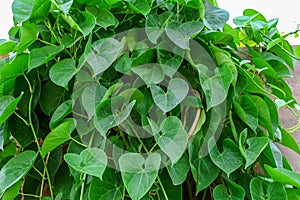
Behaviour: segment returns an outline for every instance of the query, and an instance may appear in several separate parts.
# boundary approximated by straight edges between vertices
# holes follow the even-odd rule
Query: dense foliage
[[[2,60],[0,66],[0,198],[5,199],[137,199],[271,199],[300,199],[300,174],[294,172],[288,161],[277,147],[277,142],[300,154],[299,146],[290,134],[300,125],[285,130],[278,120],[278,109],[286,105],[298,119],[299,107],[293,97],[291,90],[283,78],[291,76],[290,70],[294,67],[295,52],[285,39],[289,34],[281,36],[276,27],[278,19],[266,20],[263,15],[252,9],[244,10],[244,16],[234,18],[235,30],[227,24],[229,13],[217,7],[215,1],[195,0],[164,1],[157,0],[14,0],[12,7],[15,25],[9,32],[10,40],[0,43],[0,54],[10,54],[9,58]]]

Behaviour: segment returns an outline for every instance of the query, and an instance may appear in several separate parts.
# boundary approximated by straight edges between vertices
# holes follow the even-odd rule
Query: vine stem
[[[163,185],[158,175],[157,179],[161,187],[163,193],[166,200],[168,200],[168,197]]]
[[[41,150],[37,136],[35,129],[33,125],[32,116],[32,103],[34,95],[34,89],[31,85],[29,80],[28,79],[24,73],[23,77],[24,76],[28,84],[30,92],[30,96],[28,108],[28,113],[29,122],[34,138],[35,142],[37,146],[38,151],[41,157],[42,162],[44,167],[45,173],[46,173],[49,186],[50,194],[52,198],[54,197],[52,187],[52,185],[49,173],[47,166],[47,165],[41,152]],[[43,180],[45,179],[42,176]],[[40,199],[42,198],[40,197],[39,197]]]

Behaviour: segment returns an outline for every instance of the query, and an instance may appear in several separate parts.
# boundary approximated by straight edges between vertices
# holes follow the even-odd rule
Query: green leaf
[[[180,56],[175,53],[173,53],[169,51],[161,49],[158,49],[157,56],[158,61],[161,65],[163,69],[165,75],[169,76],[171,79],[173,76],[177,71],[181,65],[183,61],[183,56]],[[162,48],[164,48],[163,46]]]
[[[83,33],[82,29],[80,27],[77,23],[72,17],[73,16],[67,15],[61,15],[61,16],[64,20],[66,22],[70,25],[71,28],[80,32]]]
[[[234,39],[232,35],[226,33],[215,31],[209,31],[211,32],[207,32],[203,33],[203,35],[206,39],[206,40],[210,41],[214,44],[228,45],[232,43]]]
[[[55,0],[56,4],[57,4],[59,9],[66,15],[68,14],[70,9],[72,5],[74,0]]]
[[[109,11],[105,9],[91,6],[88,6],[87,8],[86,6],[86,10],[96,17],[96,24],[101,27],[105,29],[106,29],[111,26],[112,26],[116,27],[119,23],[115,16]]]
[[[17,51],[17,53],[20,53],[26,51],[30,45],[34,43],[37,40],[38,30],[37,26],[28,22],[24,22],[20,28],[20,42]]]
[[[34,0],[14,0],[12,6],[12,11],[15,19],[17,23],[21,23],[29,19],[32,11],[33,6],[35,2]]]
[[[122,155],[119,159],[119,164],[123,182],[130,196],[134,200],[138,200],[142,198],[149,190],[155,181],[158,175],[158,171],[161,163],[161,158],[159,154],[155,153],[150,154],[146,159],[140,154],[134,153],[127,153]]]
[[[150,85],[150,89],[152,94],[153,99],[156,105],[165,113],[170,111],[182,102],[187,95],[188,93],[189,87],[185,80],[178,78],[173,78],[169,83],[166,94],[158,85],[152,84]]]
[[[132,71],[142,78],[147,85],[149,85],[153,83],[156,84],[160,83],[164,78],[164,72],[161,65],[152,63],[154,64],[148,64],[140,65],[131,69]]]
[[[0,85],[1,85],[7,81],[15,78],[21,75],[25,72],[27,68],[28,58],[28,54],[21,54],[16,56],[12,63],[8,63],[1,67],[0,70]]]
[[[224,186],[226,185],[221,184],[215,187],[213,191],[213,196],[215,200],[244,200],[245,196],[245,192],[243,188],[239,185],[233,182],[229,181],[228,182],[228,187]]]
[[[242,121],[246,124],[247,124],[255,133],[258,126],[258,108],[252,99],[251,96],[247,95],[242,95],[244,96],[237,97],[235,101],[233,101],[234,108],[237,114]]]
[[[20,189],[22,185],[22,181],[19,181],[17,182],[5,191],[2,197],[2,200],[15,200],[16,198],[19,194]]]
[[[8,161],[2,168],[0,172],[0,198],[1,198],[5,191],[16,183],[26,175],[33,165],[36,158],[36,152],[29,150],[28,150],[19,154]]]
[[[252,165],[260,155],[264,149],[265,149],[268,144],[269,140],[267,137],[254,137],[246,139],[247,137],[247,129],[243,129],[245,130],[240,134],[239,143],[239,147],[242,154],[246,160],[245,169]],[[247,149],[244,144],[245,142],[246,141],[247,147]]]
[[[188,173],[190,169],[188,156],[185,152],[180,159],[175,164],[171,164],[167,166],[167,169],[172,181],[173,185],[179,185],[181,184],[186,180]]]
[[[0,44],[0,55],[9,54],[7,53],[13,52],[16,48],[17,45],[16,44],[14,41],[7,41],[5,42]]]
[[[8,119],[10,115],[14,113],[17,106],[17,105],[21,99],[23,95],[23,93],[17,98],[12,97],[14,96],[6,96],[0,97],[0,126]]]
[[[217,7],[213,6],[207,1],[206,0],[205,7],[204,23],[209,29],[214,30],[223,29],[223,28],[225,24],[229,19],[229,13],[226,11]]]
[[[30,21],[36,23],[43,22],[45,20],[49,13],[51,5],[51,0],[35,0],[34,3],[32,10],[31,16],[30,17]]]
[[[269,200],[285,200],[287,199],[287,195],[284,186],[280,183],[279,182],[267,183],[264,181],[258,178],[253,178],[250,183],[250,189],[252,200],[262,200],[267,198]]]
[[[65,91],[63,88],[58,86],[51,81],[48,81],[44,86],[42,89],[41,97],[40,98],[39,103],[42,110],[47,116],[50,116],[57,108],[60,105],[61,101],[63,98]]]
[[[188,137],[186,132],[182,125],[181,120],[178,118],[174,116],[170,116],[160,123],[160,133],[154,133],[155,135],[154,136],[157,143],[162,150],[170,159],[172,164],[174,165],[180,159],[184,152],[187,146],[188,141]]]
[[[123,186],[120,181],[120,178],[114,169],[107,167],[102,177],[102,180],[98,178],[93,178],[90,188],[89,193],[89,199],[92,200],[117,200],[122,199],[123,191]]]
[[[203,146],[204,140],[203,138],[198,136],[199,137],[194,137],[194,139],[189,147],[188,152],[189,150],[189,160],[193,177],[196,183],[196,192],[197,194],[202,190],[208,187],[218,176],[220,171],[218,167],[212,162],[209,156],[210,155],[205,155],[205,153],[203,153]]]
[[[200,33],[202,30],[204,26],[202,22],[189,22],[181,23],[174,21],[170,22],[169,22],[166,27],[166,32],[171,41],[175,43],[178,46],[183,49],[190,49],[189,46],[189,40],[194,36]]]
[[[107,165],[107,158],[105,153],[103,150],[96,148],[87,148],[80,153],[80,155],[72,153],[68,153],[64,155],[64,158],[68,165],[73,168],[77,171],[81,173],[88,174],[94,176],[95,176],[101,179]]]
[[[92,69],[94,73],[94,77],[108,69],[117,57],[122,46],[122,44],[116,40],[112,38],[104,38],[106,39],[101,39],[97,41],[92,44],[92,51],[88,54],[86,59],[88,64],[89,64]]]
[[[182,185],[176,185],[178,186],[173,185],[172,181],[170,178],[170,177],[166,171],[165,169],[163,172],[159,174],[159,176],[162,186],[159,187],[163,187],[165,192],[166,192],[167,198],[170,199],[182,200],[183,196]],[[159,197],[163,200],[167,200],[164,195],[162,189],[159,189],[158,192]],[[151,197],[151,193],[150,191],[150,195]]]
[[[94,120],[94,124],[96,128],[100,133],[101,135],[105,136],[107,132],[110,128],[114,127],[120,124],[125,120],[127,119],[136,101],[134,100],[125,106],[124,105],[124,98],[120,96],[116,96],[111,98],[104,101],[97,106],[95,115]]]
[[[222,143],[222,148],[223,150],[220,154],[218,147],[213,141],[215,139],[211,140],[210,149],[211,149],[210,153],[210,157],[214,164],[217,166],[226,173],[228,177],[233,172],[239,168],[243,163],[243,157],[240,152],[239,148],[231,139],[227,138],[225,139],[224,139]]]
[[[28,69],[29,71],[42,65],[53,59],[54,57],[64,49],[64,46],[43,46],[45,47],[37,48],[33,49],[30,54],[29,56]]]
[[[63,119],[65,117],[72,112],[72,100],[68,100],[59,105],[59,106],[55,111],[52,116],[49,125],[50,129],[53,130]]]
[[[164,32],[164,28],[165,23],[169,20],[170,16],[172,16],[172,13],[168,12],[164,12],[159,15],[155,14],[149,14],[146,19],[146,33],[149,39],[152,43],[157,44],[157,40],[161,37]]]
[[[294,186],[298,188],[300,188],[300,174],[293,171],[288,170],[283,168],[272,168],[272,167],[268,165],[264,165],[264,167],[267,172],[271,177],[274,181],[277,181],[283,184],[288,184]]]
[[[300,58],[300,46],[296,46],[294,49],[294,52],[297,58]]]
[[[69,82],[77,72],[76,65],[75,67],[76,63],[72,58],[68,58],[58,62],[54,65],[51,68],[49,74],[50,79],[56,84],[62,87],[63,87],[67,88]]]
[[[280,128],[282,139],[280,143],[282,145],[287,147],[291,149],[300,155],[300,149],[298,144],[295,140],[293,136],[284,129],[280,127]]]
[[[100,103],[104,96],[107,91],[107,89],[103,86],[98,83],[94,83],[90,85],[89,85],[83,90],[82,97],[82,103],[84,108],[87,113],[89,119],[90,119],[94,116],[96,109],[97,105]]]
[[[132,60],[133,59],[129,58],[129,53],[126,53],[117,60],[114,66],[115,70],[119,72],[124,74],[128,73],[131,69],[131,64]]]
[[[44,141],[41,149],[41,153],[44,158],[49,152],[50,152],[60,145],[71,139],[71,138],[70,134],[75,130],[76,126],[76,120],[72,118],[68,118],[50,132],[46,137]]]
[[[80,12],[80,14],[78,18],[76,20],[77,23],[80,28],[81,31],[84,37],[91,33],[94,28],[96,24],[96,18],[90,12],[84,11],[82,12]]]
[[[128,3],[128,7],[134,11],[142,14],[146,17],[149,13],[151,9],[151,8],[146,0],[124,0]]]

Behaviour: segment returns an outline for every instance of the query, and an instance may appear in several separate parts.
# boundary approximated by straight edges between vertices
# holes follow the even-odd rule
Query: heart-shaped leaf
[[[64,158],[68,165],[77,171],[81,173],[87,174],[98,177],[102,180],[102,176],[106,168],[107,164],[107,157],[104,151],[98,148],[87,148],[80,153],[80,155],[72,153],[68,153],[64,155]]]
[[[160,133],[154,133],[155,135],[154,136],[156,141],[159,146],[170,159],[172,164],[174,164],[180,159],[184,152],[187,146],[188,138],[187,134],[181,123],[180,119],[174,116],[171,116],[167,118],[160,124]],[[153,123],[151,120],[148,121]]]
[[[244,95],[239,97],[233,102],[234,108],[235,110],[240,119],[246,124],[247,124],[255,133],[258,126],[258,111],[256,105],[252,99],[249,95]]]
[[[120,96],[116,96],[116,97],[111,98],[104,101],[97,106],[95,115],[94,120],[94,124],[96,128],[100,133],[103,136],[105,136],[107,132],[110,128],[114,127],[120,124],[125,120],[126,120],[130,113],[136,101],[135,100],[131,101],[128,105],[124,106],[124,98]]]
[[[17,182],[30,170],[33,165],[36,158],[37,153],[31,150],[29,150],[21,153],[17,155],[8,161],[2,168],[0,172],[0,178],[1,176],[0,183],[0,198],[1,198],[4,192],[13,185]]]
[[[88,55],[87,53],[86,60],[87,62],[93,70],[95,76],[105,71],[114,61],[117,57],[120,50],[122,46],[122,44],[116,40],[112,38],[104,38],[106,39],[101,39],[97,41],[92,44],[92,50]]]
[[[8,119],[10,115],[14,113],[17,106],[17,105],[21,99],[23,95],[23,93],[17,98],[12,97],[14,96],[6,96],[0,97],[0,126]]]
[[[115,171],[114,169],[107,167],[102,177],[102,180],[95,178],[92,180],[89,192],[89,199],[92,200],[100,200],[98,199],[105,200],[118,200],[122,199],[123,191],[124,187],[122,183],[119,176]]]
[[[117,26],[119,22],[118,21],[114,15],[108,10],[104,9],[100,7],[100,8],[93,6],[87,6],[86,9],[88,11],[96,17],[96,24],[99,26],[104,27],[102,28],[106,29],[111,26]]]
[[[284,186],[280,183],[278,182],[268,183],[258,178],[253,178],[250,183],[250,190],[251,196],[253,200],[259,200],[268,198],[266,199],[270,200],[285,200],[287,199],[287,195]]]
[[[157,106],[165,113],[170,111],[183,101],[185,97],[186,97],[188,93],[189,87],[185,80],[178,78],[173,78],[169,83],[166,94],[159,86],[158,86],[154,84],[151,85],[150,88],[152,95],[154,101]]]
[[[158,39],[160,38],[164,31],[164,25],[172,15],[173,14],[167,11],[168,12],[163,12],[163,13],[159,15],[155,14],[150,14],[147,16],[146,23],[146,33],[149,39],[152,43],[156,44]]]
[[[184,49],[189,49],[189,41],[193,36],[198,34],[199,33],[200,33],[204,26],[202,22],[189,22],[181,23],[173,21],[173,22],[168,23],[166,27],[166,32],[171,41],[173,42],[181,48]]]
[[[130,196],[134,200],[138,200],[142,198],[149,190],[158,176],[158,172],[161,162],[161,158],[159,154],[155,153],[151,154],[145,159],[141,154],[133,153],[126,153],[119,158],[119,164],[121,172],[123,182]]]
[[[56,84],[62,87],[63,87],[67,88],[68,84],[68,83],[77,72],[77,70],[75,66],[76,64],[75,60],[71,59],[73,58],[68,58],[63,60],[62,60],[57,63],[51,67],[49,74],[50,79]]]
[[[171,164],[167,166],[167,169],[172,181],[173,185],[179,185],[183,183],[186,180],[187,176],[188,173],[190,169],[188,156],[185,152],[183,155],[175,164]]]
[[[71,134],[75,129],[76,125],[76,120],[72,118],[68,118],[70,119],[67,119],[58,126],[51,131],[46,137],[44,141],[42,146],[41,151],[42,156],[44,156],[49,152],[53,150],[57,147],[70,139],[71,139],[70,133]]]
[[[143,65],[140,65],[136,67],[132,68],[132,71],[142,78],[147,85],[160,83],[164,78],[164,72],[161,65],[157,64],[147,64]]]
[[[64,102],[55,110],[55,111],[52,116],[49,124],[50,129],[54,129],[55,125],[56,127],[58,123],[65,117],[72,112],[72,100],[68,100]]]
[[[237,184],[234,183],[230,181],[227,181],[228,185],[226,188],[226,186],[222,184],[215,187],[213,191],[213,195],[214,199],[219,200],[244,200],[245,195],[245,191],[242,187]]]
[[[229,14],[227,11],[211,5],[208,0],[207,2],[206,0],[205,7],[205,11],[204,22],[207,27],[212,30],[223,29],[223,28],[225,24],[229,19]]]
[[[64,46],[43,46],[45,47],[37,48],[33,49],[30,54],[29,56],[28,69],[29,70],[31,70],[44,64],[51,60],[60,52],[64,49]]]
[[[12,11],[14,15],[14,19],[15,19],[17,23],[21,23],[25,21],[30,17],[32,10],[32,9],[34,5],[34,1],[30,0],[15,0],[17,1],[13,1],[12,7]]]
[[[24,22],[20,28],[20,42],[18,46],[17,53],[21,53],[26,50],[27,50],[30,45],[34,43],[37,39],[37,36],[39,31],[36,25],[32,23],[26,22]],[[28,64],[27,62],[26,64]]]
[[[72,5],[74,0],[55,0],[56,4],[57,4],[59,9],[66,15],[68,14],[70,9]]]
[[[90,12],[84,11],[82,12],[80,12],[80,14],[76,21],[77,21],[78,25],[79,26],[82,33],[84,37],[91,33],[96,24],[96,18]]]
[[[241,152],[241,153],[246,160],[245,170],[247,168],[256,161],[256,160],[260,155],[264,149],[265,149],[268,144],[269,140],[267,137],[256,137],[248,138],[246,141],[247,136],[247,129],[246,129],[241,132],[239,140],[239,148]],[[247,149],[245,146],[245,140],[247,145]]]
[[[227,138],[222,142],[223,144],[223,152],[221,153],[219,152],[218,147],[214,142],[210,142],[210,155],[211,159],[214,163],[216,165],[226,173],[228,177],[233,172],[240,167],[243,163],[243,157],[240,152],[239,148],[231,139]]]

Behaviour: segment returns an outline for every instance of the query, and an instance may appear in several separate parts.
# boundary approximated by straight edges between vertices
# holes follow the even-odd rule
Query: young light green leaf
[[[77,171],[81,173],[87,174],[98,177],[98,178],[102,179],[102,176],[106,168],[107,164],[107,157],[104,151],[98,148],[87,148],[80,153],[80,155],[72,153],[68,153],[64,155],[64,158],[68,165]]]
[[[12,97],[14,96],[6,96],[0,97],[0,126],[8,119],[10,115],[14,113],[17,106],[17,105],[21,99],[23,95],[23,93],[17,98]]]
[[[164,72],[161,65],[153,63],[154,64],[146,64],[137,66],[131,69],[132,71],[142,78],[147,85],[149,85],[153,83],[156,84],[160,83],[164,78]]]
[[[161,37],[164,31],[164,27],[163,27],[171,16],[172,16],[172,13],[168,12],[163,12],[163,13],[159,15],[155,14],[149,14],[146,19],[146,33],[149,39],[152,43],[156,44],[158,39]]]
[[[87,55],[86,59],[88,64],[89,64],[93,71],[95,76],[105,71],[114,61],[117,57],[122,46],[122,44],[116,40],[112,38],[104,38],[106,39],[101,39],[97,41],[92,44],[92,51],[88,54]]]
[[[94,120],[94,124],[96,128],[100,133],[101,135],[105,136],[107,132],[110,128],[114,127],[120,124],[125,120],[126,120],[130,113],[136,101],[134,100],[125,106],[124,105],[124,98],[120,96],[116,96],[114,97],[106,100],[101,103],[97,106],[95,115]]]
[[[136,153],[127,153],[122,155],[119,159],[119,164],[123,182],[130,196],[134,200],[138,200],[142,198],[149,190],[155,181],[158,175],[158,171],[161,163],[161,158],[159,154],[155,153],[150,154],[146,159],[140,154]]]
[[[264,149],[265,149],[268,144],[269,140],[267,137],[256,137],[248,138],[246,141],[247,135],[247,129],[246,129],[240,134],[239,143],[239,148],[246,161],[245,169],[252,165],[260,155]],[[245,140],[246,142],[247,146],[247,150],[245,147]]]
[[[59,106],[55,111],[52,116],[49,125],[50,129],[52,130],[57,126],[59,122],[63,120],[64,116],[65,117],[72,112],[72,100],[68,100],[59,105]]]
[[[209,29],[214,30],[223,29],[223,28],[225,24],[229,19],[229,13],[225,10],[219,8],[212,5],[207,1],[206,0],[205,7],[204,23]]]
[[[2,168],[0,172],[0,198],[1,198],[5,191],[16,183],[22,178],[26,175],[33,165],[37,155],[36,152],[35,152],[31,150],[27,150],[17,155],[8,161]]]
[[[29,71],[42,65],[53,59],[54,57],[64,49],[64,46],[43,46],[45,47],[37,48],[33,49],[30,54],[29,56],[28,69]]]
[[[128,4],[128,5],[130,9],[134,10],[134,11],[142,14],[146,17],[149,13],[150,12],[151,8],[146,0],[124,0],[129,3]]]
[[[165,113],[170,111],[182,102],[187,95],[189,90],[189,87],[185,80],[178,78],[173,78],[169,83],[168,88],[166,93],[158,86],[154,84],[150,84],[150,88],[152,95],[153,99],[156,105]]]
[[[76,65],[75,67],[76,63],[72,58],[68,58],[58,62],[54,65],[51,68],[49,74],[50,79],[56,84],[62,87],[63,87],[67,88],[69,82],[72,78],[77,72]]]
[[[119,23],[115,16],[108,10],[102,8],[90,6],[89,6],[85,8],[87,9],[86,10],[92,14],[96,17],[96,23],[97,25],[102,27],[102,28],[106,29],[111,26],[117,26]]]
[[[253,200],[259,200],[267,198],[267,199],[272,200],[285,200],[287,199],[287,195],[284,187],[281,183],[277,182],[267,183],[264,181],[258,178],[253,178],[250,183],[250,191],[252,199]]]
[[[272,167],[268,165],[264,165],[264,167],[267,172],[271,177],[274,181],[277,181],[283,184],[288,184],[294,186],[298,188],[300,188],[300,174],[293,171],[288,170],[283,168],[272,168]]]
[[[21,180],[19,181],[14,184],[9,188],[5,191],[2,197],[2,200],[15,200],[19,193],[21,186],[22,188],[22,183],[23,181]]]
[[[50,152],[60,145],[72,138],[71,137],[70,134],[75,130],[76,126],[76,120],[72,118],[68,118],[50,132],[46,137],[44,141],[41,149],[41,153],[43,157],[47,155],[48,152]]]
[[[245,190],[239,185],[233,182],[229,181],[227,182],[228,186],[226,187],[225,185],[221,184],[215,187],[213,191],[213,195],[214,199],[219,200],[244,200],[245,196]]]
[[[57,4],[59,9],[66,15],[68,14],[71,7],[74,1],[75,0],[55,0],[56,4]]]
[[[239,148],[231,139],[227,138],[222,142],[223,152],[220,153],[218,147],[213,140],[211,140],[209,149],[211,149],[210,153],[209,154],[211,159],[216,166],[217,166],[226,173],[228,177],[233,172],[239,168],[243,163],[243,157],[240,152]]]
[[[154,133],[155,135],[154,136],[156,141],[159,146],[170,159],[172,164],[174,165],[180,159],[184,152],[187,146],[188,139],[187,134],[181,123],[180,119],[174,116],[171,116],[167,118],[160,124],[160,133]]]
[[[8,54],[13,51],[14,51],[17,45],[16,44],[14,41],[7,41],[5,42],[0,44],[0,55],[3,55]]]
[[[92,200],[100,200],[98,199],[105,200],[117,200],[122,199],[122,196],[124,187],[120,181],[120,177],[119,176],[115,171],[114,169],[107,167],[102,177],[102,180],[97,178],[93,178],[90,188],[89,193],[89,199]]]
[[[233,101],[234,108],[237,114],[242,121],[246,124],[247,124],[255,133],[258,126],[258,110],[255,103],[249,95],[242,95],[244,96],[237,97],[236,100]]]
[[[173,185],[179,185],[183,183],[186,180],[187,176],[188,173],[190,169],[188,156],[185,152],[183,155],[175,164],[171,164],[167,166],[167,169],[172,181]]]
[[[204,26],[202,22],[189,22],[181,23],[173,21],[171,22],[169,22],[166,27],[166,32],[171,41],[172,41],[181,48],[184,49],[190,49],[189,46],[189,41],[191,38],[199,33],[200,33]]]

